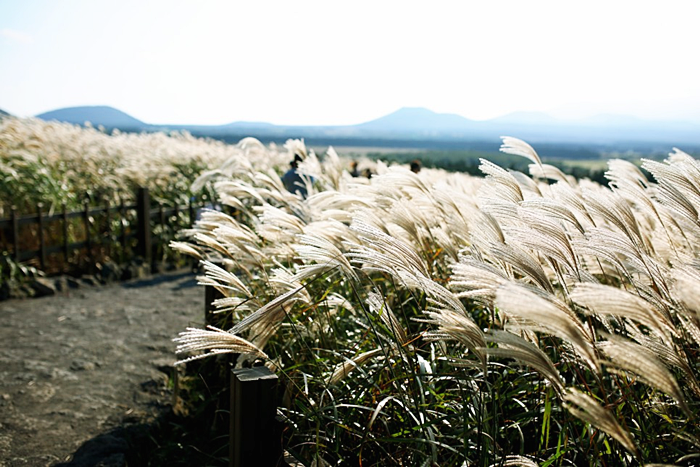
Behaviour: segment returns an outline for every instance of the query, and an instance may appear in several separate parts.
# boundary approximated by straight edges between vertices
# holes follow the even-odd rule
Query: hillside
[[[69,123],[82,125],[86,122],[90,122],[94,126],[101,125],[108,128],[117,128],[125,130],[146,129],[149,125],[117,109],[107,106],[82,106],[59,109],[40,114],[35,117],[48,121],[54,120]]]

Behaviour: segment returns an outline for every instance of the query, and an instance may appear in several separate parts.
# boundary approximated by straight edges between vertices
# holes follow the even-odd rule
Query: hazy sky
[[[0,109],[25,117],[61,107],[84,105],[111,105],[149,123],[220,124],[243,120],[288,124],[355,124],[376,118],[406,106],[422,106],[438,112],[455,113],[474,119],[485,119],[516,111],[547,111],[564,117],[597,113],[623,113],[651,119],[700,119],[699,1],[506,1],[488,0],[451,2],[439,1],[252,1],[0,0]]]

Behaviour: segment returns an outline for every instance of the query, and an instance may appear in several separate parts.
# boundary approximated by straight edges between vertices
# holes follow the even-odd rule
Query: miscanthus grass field
[[[482,177],[424,169],[417,174],[402,166],[360,161],[376,173],[369,179],[349,175],[350,162],[329,149],[324,155],[307,150],[302,141],[290,141],[283,147],[266,146],[249,138],[232,147],[179,135],[105,135],[93,130],[74,130],[88,137],[61,140],[69,160],[99,161],[102,147],[120,155],[120,184],[144,175],[167,184],[181,163],[202,165],[188,192],[210,187],[222,209],[204,211],[196,225],[170,246],[201,260],[199,283],[216,287],[224,296],[217,300],[213,326],[185,329],[175,340],[183,363],[225,353],[240,353],[237,364],[262,363],[279,375],[284,391],[279,410],[286,423],[285,447],[308,465],[500,466],[565,465],[697,465],[700,461],[698,354],[700,339],[700,163],[676,148],[664,161],[644,161],[643,168],[654,176],[653,183],[632,163],[611,159],[607,175],[609,187],[571,178],[540,160],[534,148],[519,139],[503,138],[502,151],[529,159],[529,173],[509,171],[482,159]],[[286,190],[280,178],[295,154],[302,159],[299,169],[306,181],[307,197]],[[44,165],[43,155],[30,162]]]

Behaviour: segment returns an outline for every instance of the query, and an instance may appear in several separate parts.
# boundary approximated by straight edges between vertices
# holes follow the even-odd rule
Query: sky
[[[687,120],[700,122],[700,62],[698,58],[700,1],[589,0],[585,1],[396,1],[382,0],[326,1],[152,0],[0,0],[0,109],[19,116],[31,116],[57,108],[86,105],[110,105],[150,124],[224,124],[236,121],[262,121],[283,125],[340,125],[362,123],[390,113],[402,107],[419,107],[481,120],[521,111],[544,112],[564,119],[603,114],[624,114],[652,120]]]

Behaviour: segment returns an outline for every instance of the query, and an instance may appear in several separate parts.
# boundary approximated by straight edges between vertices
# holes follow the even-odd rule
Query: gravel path
[[[116,427],[132,424],[148,423],[170,406],[171,395],[167,388],[168,376],[175,360],[173,338],[188,325],[200,326],[203,320],[203,288],[196,286],[194,275],[181,271],[129,282],[99,287],[82,287],[63,294],[37,299],[0,301],[0,466],[94,465],[124,466],[127,440],[119,437]]]

